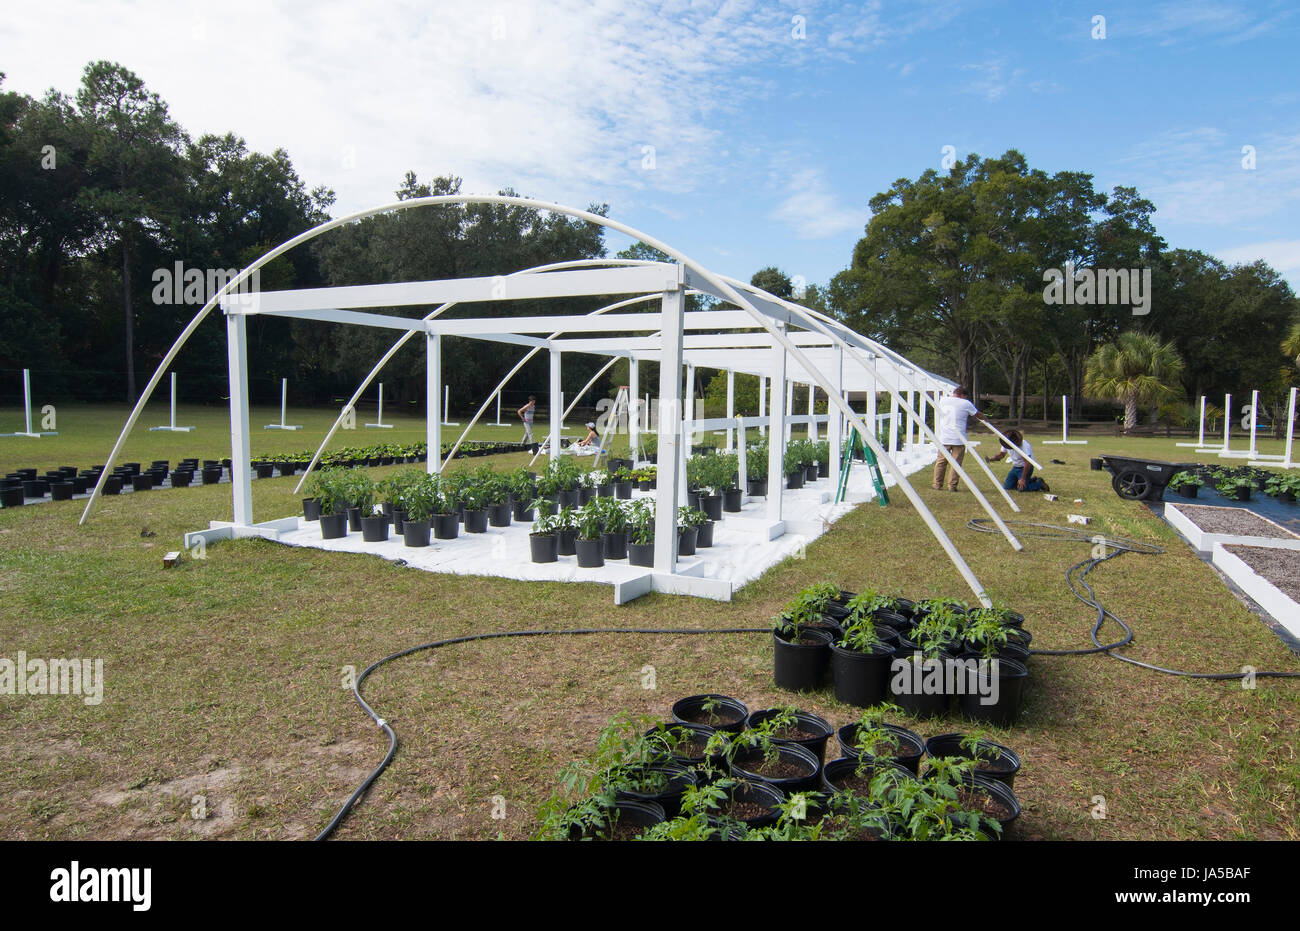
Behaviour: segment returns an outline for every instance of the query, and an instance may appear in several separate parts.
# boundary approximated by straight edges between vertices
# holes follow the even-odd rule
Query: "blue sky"
[[[1017,147],[1036,169],[1091,171],[1099,189],[1131,184],[1157,204],[1156,227],[1172,246],[1202,249],[1230,261],[1268,260],[1300,289],[1300,6],[1276,2],[1096,3],[1049,2],[765,3],[506,2],[264,3],[235,0],[221,5],[67,0],[32,6],[0,25],[0,57],[7,87],[38,95],[51,86],[71,94],[87,61],[108,57],[138,72],[191,133],[236,131],[260,151],[284,146],[308,184],[334,187],[340,213],[389,201],[404,172],[460,174],[467,192],[493,192],[502,187],[576,206],[607,201],[612,216],[656,236],[720,272],[744,278],[766,263],[821,284],[845,266],[868,218],[867,201],[896,180],[940,165],[945,147],[992,156]],[[1254,146],[1255,168],[1243,168],[1243,146]]]

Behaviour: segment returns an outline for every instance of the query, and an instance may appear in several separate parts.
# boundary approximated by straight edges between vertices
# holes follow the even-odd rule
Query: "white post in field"
[[[1196,443],[1176,443],[1175,445],[1179,447],[1187,447],[1200,449],[1204,447],[1205,443],[1205,426],[1206,396],[1200,396],[1200,414],[1198,440]]]
[[[191,426],[177,426],[176,421],[177,395],[177,373],[173,370],[170,374],[170,420],[169,425],[149,428],[150,432],[164,431],[169,432],[192,432],[195,428]],[[28,414],[29,420],[28,429],[30,433],[30,408]]]
[[[381,381],[378,387],[378,411],[377,422],[363,424],[368,428],[382,428],[391,429],[393,425],[383,423],[383,383]]]
[[[1062,438],[1058,441],[1044,441],[1042,445],[1087,445],[1088,441],[1069,440],[1068,435],[1068,395],[1062,395]]]
[[[301,425],[289,425],[286,423],[287,411],[287,377],[282,379],[282,389],[281,420],[279,424],[268,424],[263,429],[275,429],[296,431],[303,428]]]

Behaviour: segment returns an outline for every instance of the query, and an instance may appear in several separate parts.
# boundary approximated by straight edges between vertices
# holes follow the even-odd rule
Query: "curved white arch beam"
[[[295,487],[294,494],[298,494],[313,470],[317,467],[326,447],[337,432],[347,413],[394,355],[415,335],[415,331],[405,331],[394,343],[372,368],[342,408]],[[504,277],[508,278],[570,268],[657,264],[646,260],[616,259],[587,259],[583,260],[568,260],[520,270]],[[457,306],[458,302],[446,302],[421,319],[428,322],[451,308]],[[468,427],[455,444],[452,453],[458,449],[468,431]],[[526,363],[537,352],[535,347],[520,364]],[[442,458],[439,450],[439,472],[442,466]],[[475,420],[482,415],[481,409]]]
[[[905,412],[910,414],[936,447],[938,454],[943,456],[965,483],[967,488],[1002,533],[1014,550],[1020,552],[1024,546],[1009,529],[1001,517],[968,474],[947,450],[917,411],[906,401],[901,392],[890,388],[888,392]],[[731,279],[737,285],[747,291],[767,297],[771,297],[787,309],[807,309],[786,300],[772,296],[753,286]],[[867,371],[874,373],[874,366],[852,346],[844,341],[844,346],[850,357]],[[810,315],[809,322],[813,324],[810,328],[832,339],[839,339],[816,316]],[[895,364],[897,378],[906,380],[913,389],[919,391],[919,385],[902,371],[906,367]],[[1015,506],[1008,496],[1008,502]]]
[[[220,289],[198,313],[162,360],[128,419],[82,516],[82,524],[96,503],[122,445],[166,368],[189,336],[222,297],[241,284],[256,270],[290,249],[344,224],[378,214],[426,206],[462,204],[495,204],[546,210],[614,230],[654,248],[688,268],[719,291],[723,297],[748,313],[810,376],[843,413],[885,465],[934,535],[957,570],[983,604],[991,606],[991,600],[965,560],[893,460],[885,452],[859,415],[851,409],[805,355],[785,334],[734,287],[680,251],[628,225],[587,211],[533,199],[504,195],[437,195],[400,201],[357,212],[319,225],[267,252]],[[811,320],[804,307],[791,312]],[[845,341],[830,333],[834,343],[847,348]]]

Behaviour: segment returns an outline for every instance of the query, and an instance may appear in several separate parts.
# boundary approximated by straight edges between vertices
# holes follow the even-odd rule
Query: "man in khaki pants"
[[[938,442],[947,449],[957,463],[962,463],[966,449],[966,429],[968,418],[973,415],[978,421],[987,422],[969,398],[965,388],[959,387],[938,402],[936,413]],[[935,490],[942,490],[947,474],[949,491],[958,492],[959,478],[955,469],[948,475],[948,460],[940,452],[934,467],[932,486]]]

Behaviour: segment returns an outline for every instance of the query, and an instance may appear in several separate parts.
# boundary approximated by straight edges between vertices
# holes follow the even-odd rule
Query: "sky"
[[[73,95],[88,61],[108,58],[137,73],[191,135],[233,131],[257,151],[285,148],[306,184],[336,191],[335,216],[390,202],[405,173],[460,176],[467,194],[502,190],[578,207],[606,203],[610,216],[669,244],[715,271],[745,279],[766,264],[820,285],[846,266],[869,218],[868,201],[897,179],[944,167],[944,157],[1023,151],[1032,169],[1087,171],[1100,191],[1130,185],[1156,204],[1155,224],[1170,246],[1200,249],[1233,263],[1264,259],[1300,287],[1300,3],[1254,2],[928,2],[639,2],[604,0],[377,2],[139,2],[52,0],[11,11],[0,24],[0,65],[6,88],[39,96],[51,88]],[[611,254],[628,242],[611,234]]]

